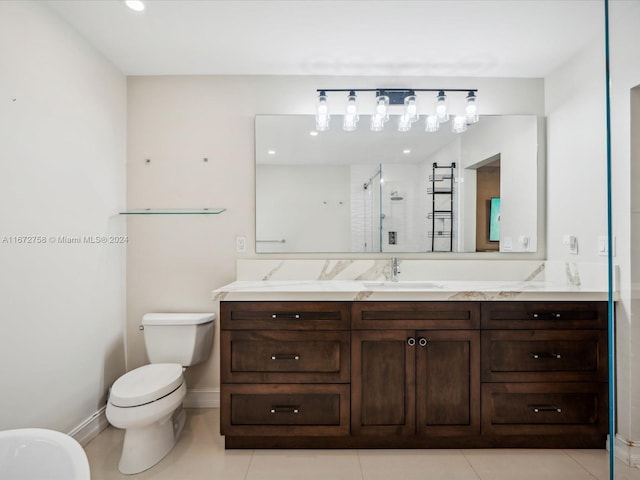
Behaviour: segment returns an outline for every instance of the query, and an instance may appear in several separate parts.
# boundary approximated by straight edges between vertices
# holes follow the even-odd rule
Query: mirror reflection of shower
[[[381,190],[380,185],[384,183],[382,175],[382,165],[378,165],[363,185],[364,202],[363,217],[364,239],[363,252],[377,252],[381,251],[381,222],[382,218],[381,213]]]

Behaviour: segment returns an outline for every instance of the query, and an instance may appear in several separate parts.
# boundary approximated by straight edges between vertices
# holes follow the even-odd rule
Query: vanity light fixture
[[[316,129],[319,131],[324,131],[328,130],[330,117],[327,97],[325,91],[319,91],[318,99],[316,107]]]
[[[343,129],[346,131],[352,131],[356,130],[357,124],[359,117],[357,110],[356,95],[354,91],[350,91],[348,98],[345,112],[343,122]]]
[[[474,91],[470,91],[466,97],[467,103],[465,110],[466,122],[467,124],[471,124],[476,123],[479,121],[477,98]]]
[[[137,12],[140,12],[145,10],[145,4],[140,0],[125,0],[125,4],[128,8]]]
[[[316,127],[318,131],[328,130],[330,115],[327,92],[348,92],[347,101],[343,121],[343,130],[352,131],[356,129],[359,118],[356,92],[375,92],[375,103],[370,125],[371,131],[382,131],[389,118],[390,106],[401,105],[405,106],[398,119],[398,130],[402,132],[410,131],[413,123],[418,121],[420,117],[416,92],[436,92],[435,108],[431,114],[425,115],[425,132],[437,132],[441,124],[447,122],[451,116],[447,103],[447,94],[463,92],[467,94],[465,109],[462,115],[453,115],[452,131],[458,133],[466,131],[467,125],[479,122],[479,115],[477,99],[477,89],[429,89],[380,88],[376,89],[318,89],[318,98],[316,108]]]
[[[453,120],[452,125],[452,132],[455,133],[462,133],[467,130],[467,127],[466,116],[462,115],[456,115]]]

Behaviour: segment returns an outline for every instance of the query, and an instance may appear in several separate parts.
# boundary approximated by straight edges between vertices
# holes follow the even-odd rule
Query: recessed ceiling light
[[[404,149],[403,152],[403,154],[410,154],[411,152],[411,150],[409,149]]]
[[[125,2],[126,6],[132,10],[140,12],[145,10],[145,6],[143,2],[140,0],[125,0]]]
[[[275,155],[276,153],[276,151],[274,150],[268,150],[267,154],[268,153],[270,155]]]
[[[313,130],[315,131],[311,131],[310,130],[309,135],[314,136],[318,136],[318,131],[317,131]]]

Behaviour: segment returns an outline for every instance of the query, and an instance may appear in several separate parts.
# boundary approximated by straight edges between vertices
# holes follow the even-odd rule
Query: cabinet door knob
[[[428,342],[426,338],[422,337],[420,337],[418,341],[418,344],[423,347],[427,346]]]
[[[416,339],[413,337],[409,337],[407,340],[407,344],[410,346],[414,346],[416,343]]]

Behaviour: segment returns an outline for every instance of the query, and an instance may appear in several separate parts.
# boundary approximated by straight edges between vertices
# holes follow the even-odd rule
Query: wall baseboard
[[[70,432],[68,434],[81,444],[82,446],[86,445],[109,425],[105,412],[106,410],[106,404]]]
[[[191,389],[193,390],[188,390],[183,405],[186,408],[220,408],[220,389]]]
[[[640,442],[627,440],[616,434],[615,443],[615,456],[627,465],[634,467],[640,466]]]
[[[106,404],[67,434],[72,437],[84,447],[109,425],[106,415]],[[195,389],[193,390],[188,390],[183,403],[184,408],[220,408],[220,393],[219,389]]]

